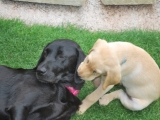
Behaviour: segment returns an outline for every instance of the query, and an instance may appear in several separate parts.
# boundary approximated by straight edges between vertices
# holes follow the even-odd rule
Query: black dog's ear
[[[78,48],[76,49],[78,58],[77,61],[77,63],[74,76],[74,80],[76,84],[79,84],[76,86],[77,87],[75,88],[80,90],[82,87],[84,83],[84,79],[83,81],[78,75],[77,70],[81,62],[83,62],[83,61],[86,56],[82,50],[80,49],[82,48]]]
[[[44,60],[43,53],[42,51],[42,53],[39,60],[38,61],[38,62],[35,68],[34,69],[36,70],[39,64]]]
[[[43,50],[41,54],[40,59],[39,59],[37,64],[35,68],[34,69],[36,70],[39,64],[44,61],[44,57],[43,54],[46,48],[49,44],[50,44],[52,43],[48,43]]]

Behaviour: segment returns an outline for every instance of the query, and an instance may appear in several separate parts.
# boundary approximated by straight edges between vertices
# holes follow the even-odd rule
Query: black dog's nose
[[[47,72],[46,68],[42,67],[43,68],[37,69],[37,72],[41,74],[41,75],[45,75],[46,71]]]

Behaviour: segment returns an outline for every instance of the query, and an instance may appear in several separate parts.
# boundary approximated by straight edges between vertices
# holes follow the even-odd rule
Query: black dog
[[[40,59],[37,65],[34,69],[15,69],[3,66],[0,66],[0,120],[68,120],[78,109],[81,102],[78,98],[71,93],[66,87],[70,86],[76,89],[80,90],[84,83],[84,81],[80,79],[77,75],[77,68],[81,62],[85,57],[85,56],[80,47],[74,42],[70,40],[56,40],[47,45],[44,49]]]

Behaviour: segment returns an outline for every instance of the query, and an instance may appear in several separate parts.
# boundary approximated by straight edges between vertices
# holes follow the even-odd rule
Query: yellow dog
[[[121,103],[127,108],[131,110],[141,110],[148,106],[151,103],[160,97],[160,71],[158,66],[151,56],[147,52],[141,48],[130,43],[126,42],[112,42],[108,43],[108,42],[104,40],[98,39],[89,53],[89,54],[85,59],[80,65],[78,69],[78,73],[81,78],[85,80],[93,80],[98,77],[102,75],[101,83],[98,88],[84,99],[80,108],[78,112],[82,114],[92,105],[97,101],[102,105],[106,105],[114,99],[120,99]],[[122,89],[107,94],[104,93],[108,92],[116,84],[121,83],[125,87],[126,91],[125,93]]]

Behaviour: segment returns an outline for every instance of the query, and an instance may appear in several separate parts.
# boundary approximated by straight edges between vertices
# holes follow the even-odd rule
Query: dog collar
[[[77,96],[79,92],[80,91],[73,88],[75,87],[65,86],[65,87],[75,96]]]
[[[125,63],[126,63],[127,59],[125,59],[119,64],[122,65]]]

